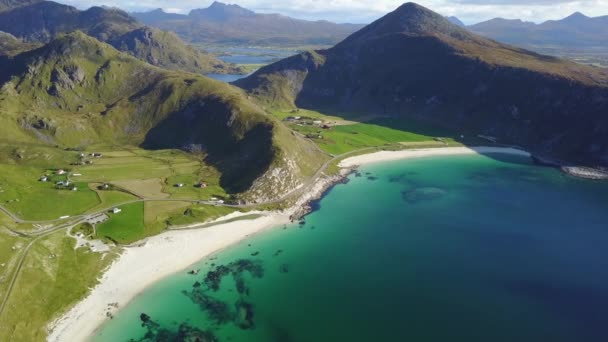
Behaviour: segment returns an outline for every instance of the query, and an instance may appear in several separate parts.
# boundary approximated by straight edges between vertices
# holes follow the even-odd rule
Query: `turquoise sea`
[[[185,271],[168,278],[148,289],[103,326],[94,341],[381,341],[608,341],[608,184],[571,178],[553,169],[537,167],[521,157],[472,155],[413,159],[365,166],[349,177],[348,183],[335,186],[316,206],[316,210],[299,223],[278,227],[248,239],[193,266],[201,272],[197,275],[188,275]]]

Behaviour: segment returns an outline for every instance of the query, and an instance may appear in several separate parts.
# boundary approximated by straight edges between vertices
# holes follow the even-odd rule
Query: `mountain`
[[[36,3],[41,1],[43,0],[0,0],[0,11],[2,11],[15,8],[17,7],[24,6]]]
[[[500,142],[522,146],[534,152],[584,164],[608,166],[608,71],[580,65],[489,40],[451,23],[443,17],[417,4],[408,3],[352,35],[331,49],[306,52],[264,67],[249,77],[235,82],[266,105],[286,108],[301,107],[346,116],[380,114],[431,122],[449,127],[458,134],[482,134],[496,137]]]
[[[466,25],[458,18],[454,16],[448,16],[450,17],[446,17],[450,22],[456,25],[461,27],[465,27]]]
[[[8,8],[0,13],[0,30],[11,34],[18,38],[31,43],[46,43],[62,34],[80,30],[101,41],[106,42],[123,51],[157,66],[173,70],[180,70],[199,73],[240,73],[239,69],[232,65],[223,62],[211,55],[201,52],[190,47],[173,34],[147,27],[122,10],[98,7],[93,7],[85,11],[81,11],[73,7],[56,3],[51,1],[32,1],[32,3]]]
[[[131,13],[135,17],[146,24],[174,32],[187,41],[194,43],[238,44],[257,45],[289,45],[293,46],[312,45],[329,45],[334,44],[362,27],[364,25],[348,24],[337,24],[326,21],[309,21],[296,19],[278,14],[260,14],[236,5],[229,5],[218,2],[214,2],[209,8],[192,10],[188,15],[182,15],[166,13],[159,9],[150,12],[140,13]]]
[[[24,51],[33,49],[37,45],[29,43],[26,43],[18,39],[9,33],[4,32],[0,31],[0,57],[7,56],[13,56]]]
[[[214,166],[221,174],[221,187],[232,193],[259,199],[281,194],[299,185],[304,173],[314,169],[325,159],[311,143],[290,133],[287,128],[250,102],[240,89],[205,77],[187,73],[169,71],[154,67],[80,32],[75,32],[62,36],[39,48],[17,55],[0,68],[0,114],[2,143],[17,146],[24,144],[41,144],[66,148],[102,144],[140,146],[147,149],[181,149],[202,155],[206,164]]]
[[[608,52],[608,16],[591,18],[581,13],[577,12],[561,20],[552,20],[538,24],[516,20],[497,18],[467,27],[472,31],[481,35],[503,42],[533,48],[557,48],[566,50],[575,49],[592,49],[603,48]]]

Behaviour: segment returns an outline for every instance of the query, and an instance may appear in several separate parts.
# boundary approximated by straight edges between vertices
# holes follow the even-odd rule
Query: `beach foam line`
[[[366,164],[405,159],[433,156],[461,155],[474,154],[505,154],[518,155],[526,157],[531,157],[531,153],[518,149],[514,148],[492,147],[483,146],[479,147],[447,147],[435,148],[413,149],[394,151],[383,151],[346,158],[339,163],[339,167],[345,168],[358,166]]]

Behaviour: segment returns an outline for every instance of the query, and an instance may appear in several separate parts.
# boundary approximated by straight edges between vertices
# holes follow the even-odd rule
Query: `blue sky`
[[[589,16],[608,15],[608,0],[445,0],[419,0],[418,3],[444,15],[454,15],[469,24],[497,17],[514,18],[537,22],[552,19],[559,19],[577,11],[582,12]],[[393,0],[239,0],[223,2],[235,3],[258,12],[279,13],[299,18],[312,20],[323,19],[338,22],[345,22],[368,23],[399,6],[403,1]],[[115,6],[130,11],[140,11],[161,8],[171,12],[188,13],[191,9],[208,7],[213,0],[60,0],[56,1],[72,5],[82,9],[95,5]]]

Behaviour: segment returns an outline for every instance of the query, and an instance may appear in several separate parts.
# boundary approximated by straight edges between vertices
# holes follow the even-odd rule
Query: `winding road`
[[[107,212],[113,208],[135,203],[146,202],[165,202],[169,201],[180,202],[185,202],[234,208],[239,209],[253,208],[266,205],[272,205],[280,203],[292,197],[300,194],[314,185],[332,163],[348,156],[374,150],[378,150],[378,147],[368,147],[333,156],[328,160],[301,186],[273,200],[257,203],[239,205],[225,204],[209,201],[203,201],[199,199],[152,199],[142,198],[117,204],[94,213],[84,214],[52,220],[42,221],[36,221],[24,220],[0,204],[0,211],[3,212],[18,224],[30,224],[51,225],[62,221],[71,220],[57,226],[53,226],[30,233],[13,232],[23,237],[32,238],[32,239],[23,250],[20,256],[1,303],[0,304],[0,316],[2,315],[27,256],[33,245],[41,239],[63,229],[68,229],[88,220],[91,217]]]

